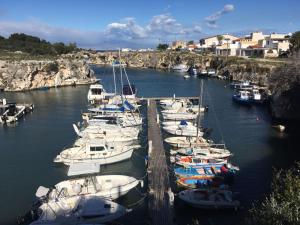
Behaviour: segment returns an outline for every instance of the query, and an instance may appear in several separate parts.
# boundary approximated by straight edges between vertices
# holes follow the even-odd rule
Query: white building
[[[222,34],[224,35],[217,35],[201,39],[200,42],[200,48],[204,48],[203,49],[207,48],[211,48],[216,46],[225,44],[229,43],[229,44],[233,42],[235,40],[239,38],[232,35],[226,34]]]

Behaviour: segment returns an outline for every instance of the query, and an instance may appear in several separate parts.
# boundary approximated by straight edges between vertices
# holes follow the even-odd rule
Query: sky
[[[158,43],[169,43],[175,40],[193,40],[197,41],[201,38],[212,35],[228,33],[240,36],[255,31],[262,31],[267,34],[274,32],[283,33],[295,32],[300,29],[300,0],[227,0],[112,0],[107,1],[101,0],[25,0],[20,1],[14,0],[0,0],[0,35],[6,37],[13,33],[24,33],[36,36],[52,42],[76,42],[79,47],[96,49],[139,48],[155,48]]]

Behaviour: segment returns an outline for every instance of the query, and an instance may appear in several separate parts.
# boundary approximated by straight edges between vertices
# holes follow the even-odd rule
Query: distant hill
[[[67,45],[61,42],[57,43],[53,43],[53,44],[47,41],[34,36],[27,35],[23,33],[14,33],[9,36],[9,38],[7,38],[0,36],[0,50],[5,50],[11,52],[16,52],[18,51],[31,54],[32,55],[59,55],[69,53],[78,50],[76,43],[71,43]]]

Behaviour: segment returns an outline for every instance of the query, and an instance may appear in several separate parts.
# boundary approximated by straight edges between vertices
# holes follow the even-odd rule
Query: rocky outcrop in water
[[[36,89],[46,87],[64,86],[71,85],[82,84],[86,84],[90,83],[94,81],[94,73],[89,67],[85,60],[80,59],[63,58],[56,60],[23,60],[19,61],[7,60],[0,60],[0,87],[6,91],[20,91]]]

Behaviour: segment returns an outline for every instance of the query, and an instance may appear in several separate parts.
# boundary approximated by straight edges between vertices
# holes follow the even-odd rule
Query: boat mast
[[[203,79],[201,79],[200,92],[199,98],[198,109],[198,114],[197,129],[197,133],[196,140],[198,141],[199,130],[201,119],[201,113],[202,103],[203,87]]]
[[[115,68],[114,61],[112,67],[113,65],[113,72],[114,86],[114,91],[116,95],[116,79],[115,70],[114,66]]]
[[[123,103],[123,81],[122,70],[121,57],[120,48],[119,51],[119,62],[120,72],[121,86],[121,97]]]

